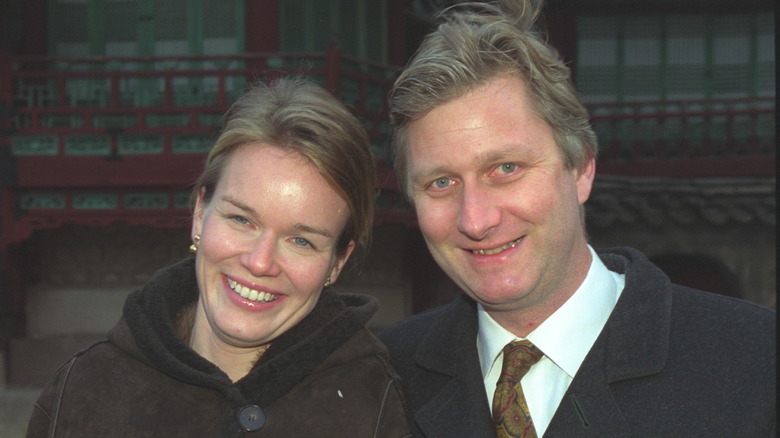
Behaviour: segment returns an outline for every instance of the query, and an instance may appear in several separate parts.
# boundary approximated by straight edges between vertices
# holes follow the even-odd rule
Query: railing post
[[[653,146],[655,159],[664,160],[668,160],[667,152],[666,135],[666,118],[662,116],[660,112],[658,112],[659,115],[652,119],[655,121]]]
[[[0,238],[0,296],[4,300],[2,307],[5,311],[0,313],[0,323],[9,325],[12,336],[22,337],[26,335],[25,306],[25,294],[23,290],[23,281],[19,264],[21,257],[19,250],[19,243],[23,237],[12,231],[15,224],[14,217],[14,202],[16,198],[12,190],[5,188],[0,188],[0,220],[8,232],[6,236]]]
[[[2,174],[0,178],[0,227],[3,231],[0,235],[0,309],[7,309],[0,312],[0,334],[3,330],[3,326],[8,325],[14,335],[23,335],[25,326],[23,321],[24,313],[23,296],[20,290],[21,270],[13,264],[20,259],[18,252],[12,250],[11,240],[14,235],[13,228],[16,213],[13,202],[15,198],[11,187],[17,184],[15,162],[12,158],[10,141],[12,130],[14,83],[11,52],[9,45],[0,40],[0,161],[0,170]],[[0,374],[0,379],[7,377]],[[1,337],[0,341],[6,341]]]
[[[335,96],[339,97],[340,87],[340,73],[341,53],[336,42],[335,41],[330,44],[326,54],[326,67],[325,88]]]

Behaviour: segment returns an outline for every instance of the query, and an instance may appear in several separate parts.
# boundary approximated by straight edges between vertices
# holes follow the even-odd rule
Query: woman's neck
[[[213,363],[229,376],[232,382],[236,382],[248,374],[252,367],[270,346],[270,343],[255,347],[244,347],[231,345],[218,337],[211,328],[199,304],[194,317],[189,344],[191,348],[206,359]]]

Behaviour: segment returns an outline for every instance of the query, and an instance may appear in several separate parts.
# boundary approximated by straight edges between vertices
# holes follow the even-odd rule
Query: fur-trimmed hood
[[[324,290],[313,311],[299,323],[275,340],[246,376],[233,384],[224,372],[190,348],[180,337],[174,328],[174,321],[184,308],[195,304],[199,296],[194,267],[194,258],[188,258],[155,274],[145,286],[131,293],[125,303],[122,320],[109,334],[109,340],[139,360],[180,381],[217,390],[234,403],[266,405],[274,401],[316,368],[322,366],[326,358],[364,326],[378,308],[378,301],[370,296],[350,294],[337,294],[330,288]]]
[[[233,383],[223,371],[191,349],[183,339],[187,338],[187,310],[197,302],[198,292],[193,258],[160,271],[143,287],[131,293],[126,300],[121,321],[108,333],[108,338],[75,355],[60,368],[39,397],[28,426],[28,438],[100,436],[125,437],[255,437],[278,438],[291,436],[399,438],[409,436],[398,376],[389,364],[387,348],[364,326],[379,306],[374,298],[357,295],[340,295],[326,288],[311,313],[295,326],[276,339],[243,379]]]

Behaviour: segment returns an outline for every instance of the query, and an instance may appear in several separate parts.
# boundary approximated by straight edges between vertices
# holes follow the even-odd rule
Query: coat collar
[[[441,384],[426,404],[415,412],[414,420],[425,436],[477,436],[484,437],[486,432],[493,430],[491,416],[482,379],[476,346],[477,326],[476,303],[462,294],[446,307],[424,336],[415,354],[415,360],[418,366],[431,372],[441,375],[441,379],[437,379]]]
[[[625,290],[618,301],[604,329],[597,340],[592,351],[598,347],[604,350],[607,367],[607,379],[609,383],[631,378],[654,374],[664,368],[667,357],[672,300],[670,279],[641,253],[629,248],[616,248],[598,252],[608,269],[626,275]],[[443,311],[424,336],[415,357],[417,364],[427,370],[455,377],[474,364],[463,360],[466,352],[472,353],[468,357],[476,356],[476,340],[477,332],[476,303],[465,295],[460,295]],[[586,363],[593,360],[586,358]]]
[[[641,253],[629,248],[616,248],[598,252],[608,269],[627,275],[625,288],[602,332],[584,361],[561,402],[547,430],[549,436],[567,436],[578,430],[577,436],[610,437],[630,436],[628,424],[615,397],[613,384],[620,381],[645,377],[659,373],[666,365],[670,332],[672,298],[670,280]]]
[[[602,259],[610,270],[626,275],[625,288],[594,348],[604,342],[607,368],[607,382],[612,383],[626,379],[641,377],[658,373],[665,367],[668,354],[668,346],[671,329],[671,309],[672,305],[671,282],[667,276],[641,253],[629,248],[617,248],[601,253]]]
[[[604,329],[586,358],[563,399],[548,429],[547,436],[565,436],[573,430],[581,430],[583,436],[628,436],[630,431],[617,403],[610,385],[618,381],[656,374],[665,367],[669,340],[672,298],[670,279],[638,251],[625,247],[598,252],[608,269],[627,275],[625,288]],[[414,414],[414,420],[425,436],[490,436],[493,426],[482,379],[476,346],[477,327],[476,304],[465,295],[461,295],[443,309],[423,337],[415,354],[415,361],[418,366],[441,376],[437,387],[426,404],[420,407]]]
[[[431,326],[424,336],[416,353],[415,358],[418,365],[427,370],[455,377],[464,366],[463,353],[467,351],[476,351],[476,337],[478,331],[476,313],[476,303],[464,295],[460,295],[454,301],[447,305],[447,311],[441,313],[439,318]]]
[[[132,292],[125,302],[122,319],[109,333],[109,340],[139,360],[176,379],[192,385],[214,388],[237,406],[249,402],[260,405],[270,404],[318,367],[337,349],[364,326],[377,310],[379,301],[372,297],[354,294],[337,294],[331,289],[324,289],[313,311],[293,327],[273,341],[271,346],[245,377],[234,383],[216,366],[190,348],[175,331],[173,321],[182,308],[197,301],[198,291],[193,258],[188,258],[172,266],[159,271],[143,287]]]

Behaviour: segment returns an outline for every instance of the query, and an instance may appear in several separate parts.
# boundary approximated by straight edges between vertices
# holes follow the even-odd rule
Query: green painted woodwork
[[[152,134],[120,134],[118,140],[118,151],[120,155],[154,154],[158,155],[163,153],[163,139],[161,136]]]
[[[174,195],[174,208],[190,209],[191,205],[191,192],[176,192]]]
[[[176,114],[160,113],[162,114],[152,113],[146,115],[146,125],[152,127],[179,127],[188,126],[190,115],[185,113]]]
[[[709,14],[693,15],[643,15],[581,16],[578,20],[578,63],[576,69],[578,89],[586,102],[640,101],[678,99],[715,99],[725,97],[773,96],[775,92],[774,75],[774,44],[771,17],[766,14],[753,13],[722,15]]]
[[[11,153],[15,156],[54,156],[58,154],[57,135],[21,135],[11,137]]]
[[[123,204],[125,208],[132,209],[164,209],[169,207],[168,193],[128,193],[123,196]]]
[[[61,56],[117,56],[225,53],[241,53],[245,46],[244,39],[243,0],[53,0],[48,3],[50,51],[52,55]]]
[[[66,206],[66,198],[64,194],[22,194],[19,198],[19,208],[23,210],[50,209],[64,209]]]
[[[95,210],[116,209],[118,206],[118,196],[114,193],[81,193],[77,194],[74,194],[72,200],[72,206],[74,209],[85,210],[83,209]]]
[[[193,135],[177,135],[173,137],[172,145],[173,153],[176,154],[195,154],[208,153],[213,145],[213,140],[208,136],[191,134]]]
[[[65,136],[65,155],[109,155],[111,147],[111,138],[107,135],[74,134]]]
[[[285,52],[321,52],[326,50],[330,44],[336,43],[344,53],[358,58],[386,62],[387,58],[387,29],[386,0],[286,0],[279,3],[280,15],[280,40],[281,50]]]

